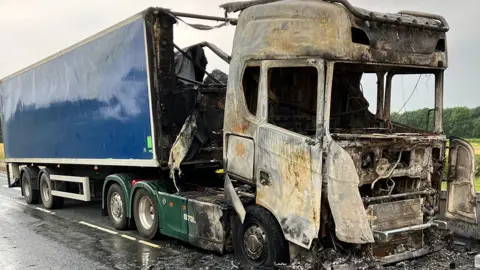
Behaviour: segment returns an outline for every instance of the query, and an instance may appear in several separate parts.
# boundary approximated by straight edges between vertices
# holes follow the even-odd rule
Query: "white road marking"
[[[121,234],[120,236],[127,239],[134,241],[136,241],[136,238],[129,236],[125,234]]]
[[[79,222],[79,223],[102,231],[110,233],[110,234],[119,235],[124,238],[134,241],[136,241],[137,239],[131,236],[124,234],[119,234],[119,233],[102,227],[92,224],[82,221]],[[160,248],[160,246],[153,243],[148,242],[143,240],[138,240],[138,242],[145,245],[155,248]]]
[[[139,243],[155,248],[160,248],[160,246],[143,240],[138,240]]]
[[[27,206],[28,206],[28,204],[24,202],[20,201],[14,200],[14,202]]]
[[[38,207],[35,207],[35,209],[48,213],[53,215],[56,213],[49,210]]]
[[[124,238],[129,240],[136,241],[137,241],[137,239],[134,237],[124,234],[119,234],[118,232],[114,231],[89,223],[83,221],[79,221],[79,224],[85,225],[92,228],[96,229],[115,235],[119,235]],[[56,214],[55,212],[45,209],[39,207],[35,207],[31,206],[24,202],[23,201],[13,200],[15,202],[19,204],[39,210],[53,215]],[[138,242],[139,243],[146,245],[153,248],[160,248],[160,246],[156,244],[152,243],[142,240],[138,240]]]
[[[82,221],[78,222],[83,225],[85,225],[102,231],[112,234],[116,235],[119,233],[96,225],[92,224]]]

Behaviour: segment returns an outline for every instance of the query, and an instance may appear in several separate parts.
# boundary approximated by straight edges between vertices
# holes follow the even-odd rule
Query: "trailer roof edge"
[[[222,21],[232,21],[235,19],[216,17],[196,14],[182,13],[171,11],[171,10],[159,7],[150,7],[105,29],[79,41],[78,42],[55,53],[42,59],[3,78],[0,78],[0,84],[16,76],[35,68],[52,60],[71,51],[88,43],[94,40],[118,29],[142,17],[150,10],[155,10],[162,11],[166,14],[173,16],[185,17],[210,20],[218,20],[222,19]]]
[[[124,26],[142,17],[150,8],[142,11],[126,19],[111,26],[76,43],[70,46],[36,62],[7,76],[1,79],[0,80],[0,84],[16,76],[32,69],[50,61],[73,50],[86,44],[96,39],[116,30],[123,26]]]

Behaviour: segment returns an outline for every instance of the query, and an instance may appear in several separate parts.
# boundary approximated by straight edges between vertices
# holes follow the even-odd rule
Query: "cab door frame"
[[[256,204],[262,206],[273,214],[282,228],[286,240],[305,248],[310,248],[313,240],[317,238],[320,227],[320,211],[322,187],[322,161],[323,115],[325,80],[325,63],[323,59],[303,58],[305,59],[277,60],[264,60],[262,64],[257,115],[260,119],[257,129],[255,141],[255,156]],[[312,137],[300,134],[275,125],[268,122],[269,83],[268,72],[269,68],[296,67],[315,67],[317,74],[315,125],[315,133]]]
[[[474,149],[470,143],[458,137],[450,137],[448,160],[447,189],[447,199],[445,213],[445,218],[463,221],[468,223],[477,224],[477,200],[475,188],[475,173],[476,169]]]

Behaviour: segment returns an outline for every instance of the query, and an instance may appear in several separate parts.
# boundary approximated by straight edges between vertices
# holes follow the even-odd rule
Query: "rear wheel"
[[[42,173],[40,177],[40,193],[44,207],[48,209],[57,209],[63,207],[64,199],[61,197],[57,197],[52,195],[52,181],[51,181],[48,173]]]
[[[116,229],[123,230],[127,229],[128,227],[126,212],[126,207],[125,196],[123,191],[121,187],[117,184],[112,184],[109,189],[107,195],[107,209],[109,217],[113,225]]]
[[[39,201],[39,191],[32,188],[32,182],[30,174],[26,171],[22,174],[22,188],[25,199],[28,204],[37,204]]]
[[[159,234],[159,222],[158,209],[155,198],[149,192],[144,189],[140,189],[135,193],[134,200],[134,206],[133,208],[135,223],[139,232],[144,238],[151,239],[157,238]]]
[[[250,206],[246,208],[247,213],[243,225],[237,216],[232,232],[234,252],[241,259],[252,266],[274,267],[275,263],[288,263],[289,257],[288,245],[283,235],[281,228],[272,214],[263,208],[256,206]]]

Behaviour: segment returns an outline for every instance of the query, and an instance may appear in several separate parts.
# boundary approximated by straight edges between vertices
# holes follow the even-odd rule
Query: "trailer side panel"
[[[154,161],[150,107],[144,20],[142,15],[136,19],[71,50],[15,76],[11,77],[0,83],[2,106],[2,120],[5,144],[5,154],[8,161],[33,159],[49,163],[53,160],[87,160],[109,160],[113,163],[119,160],[144,160],[146,164]]]

